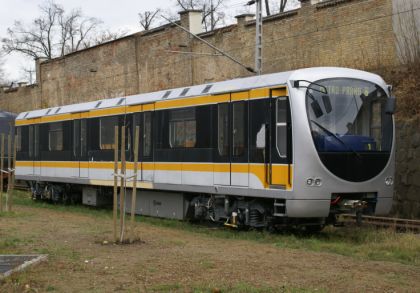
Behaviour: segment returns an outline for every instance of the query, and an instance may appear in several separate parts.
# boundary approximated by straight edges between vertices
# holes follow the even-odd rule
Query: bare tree
[[[15,22],[12,28],[8,28],[8,37],[2,39],[3,47],[5,53],[18,52],[32,58],[45,58],[50,59],[61,56],[85,48],[87,44],[94,44],[98,41],[97,32],[101,21],[95,18],[84,16],[80,9],[75,9],[66,15],[64,8],[52,1],[47,1],[40,8],[40,16],[33,21],[30,25],[25,25],[19,21]]]
[[[265,0],[265,2],[266,14],[269,15],[274,14],[281,13],[287,10],[293,9],[299,7],[300,2],[298,1],[300,0]]]
[[[59,16],[58,23],[61,32],[61,36],[59,44],[60,48],[60,56],[85,48],[84,44],[93,36],[97,28],[102,22],[96,18],[90,17],[85,17],[80,9],[74,9],[67,15],[63,13]]]
[[[19,52],[24,54],[33,58],[44,57],[50,59],[54,56],[55,32],[55,24],[56,26],[58,16],[63,13],[62,8],[53,2],[48,2],[44,5],[40,6],[41,16],[35,19],[29,27],[25,26],[22,22],[16,20],[12,28],[8,28],[8,32],[9,38],[2,38],[3,48],[6,53]]]
[[[402,1],[394,4],[396,9],[398,12],[393,19],[394,34],[395,36],[399,57],[402,63],[410,68],[412,68],[420,71],[420,22],[418,18],[420,14],[417,10],[420,6],[418,3],[418,7],[414,7],[414,1],[406,0],[408,1]]]
[[[215,29],[218,26],[224,23],[225,15],[224,9],[224,5],[228,0],[176,0],[175,6],[183,10],[203,10],[202,23],[206,31],[210,31]]]
[[[6,83],[4,69],[4,62],[1,55],[0,56],[0,85],[4,84]]]
[[[97,33],[93,36],[83,42],[81,46],[81,49],[88,48],[97,45],[112,41],[123,37],[127,35],[127,31],[121,30],[112,32],[108,30],[104,30]]]
[[[155,11],[145,11],[141,13],[137,14],[139,15],[139,22],[142,28],[147,31],[148,30],[152,27],[153,24],[156,19],[157,14],[160,12],[160,9],[156,9]]]

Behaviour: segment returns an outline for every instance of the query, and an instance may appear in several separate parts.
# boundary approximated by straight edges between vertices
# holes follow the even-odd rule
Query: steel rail
[[[379,227],[393,229],[399,231],[410,231],[416,233],[420,233],[420,220],[415,220],[398,218],[386,217],[369,216],[363,215],[362,218],[362,223]],[[345,222],[357,221],[357,216],[353,214],[341,214],[339,218]]]

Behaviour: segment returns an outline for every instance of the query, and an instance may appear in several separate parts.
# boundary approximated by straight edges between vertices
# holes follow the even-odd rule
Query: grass
[[[387,261],[420,266],[420,237],[411,233],[397,233],[393,231],[383,229],[379,230],[365,227],[326,227],[321,233],[313,235],[305,235],[291,232],[276,234],[263,231],[238,231],[221,228],[211,228],[182,221],[145,217],[137,217],[136,220],[146,224],[173,229],[179,229],[193,233],[226,239],[244,240],[262,243],[270,243],[281,249],[300,249],[318,252],[332,253],[364,260]],[[16,191],[15,204],[66,212],[78,213],[97,218],[112,219],[112,211],[108,209],[99,209],[78,205],[68,206],[51,204],[43,202],[35,202],[31,200],[26,192]],[[0,241],[0,250],[20,244],[18,238],[14,239],[8,239]],[[211,267],[210,263],[203,262],[203,267]],[[11,213],[10,217],[17,216]],[[67,255],[71,258],[77,256]]]
[[[282,287],[267,287],[269,286],[256,287],[250,284],[246,283],[238,283],[233,285],[227,286],[218,286],[210,285],[198,286],[194,286],[191,288],[185,288],[178,284],[167,284],[157,285],[148,289],[152,292],[182,292],[205,293],[227,292],[234,293],[267,293],[271,292],[282,293],[300,293],[319,292],[321,293],[326,291],[322,289],[315,289],[299,288],[280,286]]]

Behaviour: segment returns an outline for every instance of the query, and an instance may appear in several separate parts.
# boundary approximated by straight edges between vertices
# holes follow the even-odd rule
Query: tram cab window
[[[287,155],[287,100],[284,96],[284,98],[278,98],[276,101],[276,146],[280,157],[285,158]]]
[[[114,141],[114,132],[115,126],[118,126],[118,117],[114,116],[112,117],[108,117],[100,118],[100,143],[100,148],[101,150],[105,150],[114,149],[115,146]]]
[[[170,112],[169,123],[169,140],[171,148],[183,148],[181,147],[190,148],[194,148],[196,144],[196,124],[195,109],[181,109],[179,110],[173,110]]]
[[[64,149],[63,138],[63,123],[61,122],[57,122],[55,123],[51,123],[49,126],[48,138],[49,142],[49,150],[52,151],[61,151]]]

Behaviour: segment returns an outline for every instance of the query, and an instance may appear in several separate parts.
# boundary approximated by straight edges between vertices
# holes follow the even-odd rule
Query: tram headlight
[[[392,186],[394,182],[394,180],[392,176],[389,176],[385,178],[385,184],[388,186]]]
[[[306,181],[307,185],[312,186],[314,182],[315,181],[311,178],[308,178]]]
[[[314,181],[315,186],[321,186],[322,184],[322,179],[320,178],[316,178]]]

